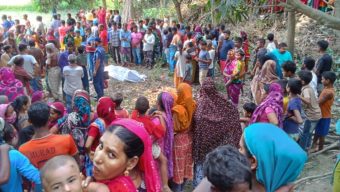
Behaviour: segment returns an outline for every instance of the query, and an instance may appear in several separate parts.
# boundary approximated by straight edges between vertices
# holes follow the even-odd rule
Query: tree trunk
[[[102,4],[104,8],[107,8],[107,5],[106,0],[102,0]]]
[[[177,15],[178,21],[179,23],[183,23],[183,17],[181,11],[181,3],[176,0],[173,0],[174,6],[175,4],[175,8]]]
[[[287,34],[287,39],[288,49],[291,53],[293,57],[294,55],[294,48],[295,32],[296,24],[295,11],[293,10],[288,10],[288,24],[287,22],[288,27]]]
[[[323,12],[317,10],[310,7],[306,5],[301,3],[300,0],[288,0],[287,3],[283,3],[282,5],[289,8],[295,9],[296,11],[301,13],[305,15],[330,28],[340,30],[339,3],[339,1],[336,1],[335,4],[336,15],[338,16],[333,16]]]
[[[215,26],[214,10],[215,6],[215,0],[211,0],[211,21],[213,26]]]
[[[133,19],[134,18],[133,7],[133,0],[125,0],[124,3],[122,14],[122,23],[128,23],[129,19]]]

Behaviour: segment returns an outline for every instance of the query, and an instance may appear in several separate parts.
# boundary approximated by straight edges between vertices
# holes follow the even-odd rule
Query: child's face
[[[283,68],[282,73],[283,71],[283,76],[286,77],[290,77],[291,76],[291,72],[287,71],[286,72]]]
[[[70,161],[64,165],[56,169],[52,170],[48,170],[48,173],[44,179],[43,177],[43,184],[45,192],[82,192],[80,173],[78,166],[74,163],[74,162]]]
[[[326,79],[323,77],[322,76],[321,82],[324,86],[328,86],[330,83],[330,81]]]
[[[235,57],[237,60],[241,60],[242,59],[242,55],[240,53],[236,53],[235,56]]]
[[[57,111],[54,110],[56,109],[50,108],[50,116],[49,120],[52,122],[58,119],[59,117],[59,113],[58,115]]]
[[[251,113],[250,113],[247,111],[243,109],[243,113],[245,117],[251,117]]]
[[[93,176],[97,181],[113,179],[120,175],[122,175],[126,170],[131,171],[136,164],[132,165],[131,166],[130,161],[125,153],[124,148],[125,144],[121,140],[119,137],[112,133],[105,132],[101,138],[100,137],[100,142],[95,152],[93,162],[94,166],[93,167]],[[137,161],[138,163],[138,156]]]

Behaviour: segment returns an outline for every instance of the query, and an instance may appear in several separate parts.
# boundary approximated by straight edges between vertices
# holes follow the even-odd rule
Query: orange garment
[[[115,113],[117,118],[129,118],[129,112],[125,109],[123,108],[118,110],[116,109],[115,108]]]
[[[189,84],[185,83],[180,83],[177,89],[177,99],[176,104],[172,109],[175,118],[174,120],[175,128],[174,126],[175,131],[180,131],[178,132],[186,131],[190,126],[192,122],[193,115],[196,108],[196,103],[193,99],[192,94],[192,88]]]
[[[174,75],[174,84],[175,88],[177,88],[179,84],[183,82],[183,78],[182,77],[178,77],[177,74],[177,72],[175,72]],[[176,68],[175,70],[177,70]]]
[[[319,102],[320,100],[320,99],[329,95],[330,97],[330,99],[326,100],[324,103],[319,105],[321,110],[322,118],[330,118],[332,117],[331,112],[331,107],[334,101],[335,93],[335,92],[334,88],[324,88],[321,93],[319,97]]]
[[[60,155],[68,155],[73,156],[77,154],[78,152],[77,147],[71,135],[58,135],[52,134],[45,137],[37,139],[33,139],[29,141],[21,146],[20,145],[19,151],[25,155],[30,161],[33,165],[39,169],[42,168],[45,163],[45,162],[54,157]]]

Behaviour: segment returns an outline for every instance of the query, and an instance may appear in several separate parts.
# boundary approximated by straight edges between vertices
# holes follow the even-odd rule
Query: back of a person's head
[[[288,84],[287,86],[289,87],[289,91],[294,94],[301,94],[302,84],[300,80],[293,78],[292,78],[288,80]]]
[[[26,50],[27,49],[27,45],[25,44],[19,44],[18,48],[20,52],[22,52]]]
[[[297,68],[295,63],[292,61],[285,61],[287,62],[283,63],[282,67],[284,71],[293,73],[294,75],[295,73]]]
[[[334,84],[335,80],[336,82],[336,78],[337,78],[335,73],[331,71],[326,71],[322,73],[322,77],[326,80],[329,80],[331,84]]]
[[[204,174],[207,178],[210,183],[217,189],[222,192],[228,191],[232,191],[236,185],[243,184],[248,184],[250,190],[252,186],[252,173],[250,168],[250,164],[246,156],[242,155],[236,148],[229,145],[224,145],[226,146],[221,146],[215,149],[206,156],[206,159],[203,165]]]
[[[9,50],[11,47],[11,45],[5,45],[3,48],[3,49],[5,52],[9,51]]]
[[[18,114],[23,108],[23,106],[28,104],[29,103],[29,99],[28,96],[24,95],[17,97],[11,104],[15,112],[16,111]]]
[[[84,46],[79,46],[77,49],[79,54],[83,54],[85,50]]]
[[[309,84],[311,81],[313,77],[311,72],[307,70],[302,70],[298,72],[298,76],[303,82],[304,80],[305,85]]]
[[[112,98],[118,108],[120,106],[124,98],[123,94],[119,92],[117,94],[116,92],[113,96],[113,98]]]
[[[72,54],[71,53],[68,57],[68,59],[69,63],[73,63],[72,64],[76,63],[77,59],[76,55]]]
[[[21,56],[17,56],[16,58],[15,56],[13,63],[17,66],[23,66],[24,62],[24,58]]]
[[[33,40],[29,40],[28,44],[30,47],[34,47],[35,46],[35,42]]]
[[[284,92],[286,92],[286,88],[288,83],[288,80],[286,79],[281,79],[275,82],[278,83],[281,87],[283,91],[284,89]]]
[[[145,114],[149,108],[149,102],[147,98],[143,96],[142,96],[138,98],[135,105],[135,109],[141,114]]]
[[[311,71],[312,70],[314,69],[315,65],[315,60],[311,57],[306,57],[303,62],[306,68]]]
[[[318,47],[319,45],[320,50],[325,51],[326,51],[329,45],[329,43],[325,40],[321,40],[317,42]]]
[[[28,111],[28,114],[29,120],[35,128],[39,128],[45,126],[48,122],[50,114],[50,110],[48,105],[46,103],[40,102],[38,102],[31,105]]]
[[[18,136],[15,133],[15,129],[12,125],[7,122],[2,118],[0,116],[0,126],[2,126],[0,130],[1,135],[0,138],[0,142],[4,142],[3,141],[9,144],[10,144],[13,138],[13,137]]]
[[[244,104],[243,107],[244,110],[250,113],[253,113],[257,107],[255,103],[251,102],[248,102]]]
[[[274,39],[274,34],[270,33],[267,35],[267,39],[270,41],[273,41]]]
[[[262,44],[264,45],[266,41],[264,38],[260,38],[256,41],[258,41]]]

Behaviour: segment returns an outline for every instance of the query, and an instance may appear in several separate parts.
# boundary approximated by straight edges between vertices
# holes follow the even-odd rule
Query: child
[[[212,59],[210,57],[209,53],[207,49],[207,43],[205,41],[201,41],[200,45],[201,45],[199,54],[198,58],[196,58],[197,63],[198,61],[199,69],[199,81],[200,85],[202,85],[204,81],[207,76],[208,70],[208,68],[211,63]]]
[[[83,89],[82,80],[84,76],[83,68],[77,65],[77,60],[75,55],[71,53],[68,57],[68,59],[69,65],[64,67],[63,70],[63,75],[65,79],[64,84],[63,91],[65,92],[66,96],[66,105],[68,113],[72,111],[71,107],[72,101],[72,97],[75,91],[79,89]]]
[[[158,143],[158,140],[162,138],[164,136],[165,132],[165,127],[161,125],[157,125],[157,126],[153,123],[150,117],[146,115],[146,113],[149,108],[149,102],[147,98],[143,96],[142,96],[137,99],[135,109],[131,114],[131,118],[139,122],[143,123],[144,127],[147,131],[151,137],[153,142],[152,148],[153,154],[154,159],[158,159],[160,162],[160,167],[161,177],[163,185],[164,186],[163,191],[171,191],[168,186],[167,160],[163,153],[162,152],[160,147]]]
[[[278,41],[274,40],[274,34],[270,33],[267,35],[267,39],[269,42],[267,45],[266,50],[267,48],[267,52],[269,52],[269,53],[273,51],[277,48],[277,42]]]
[[[48,127],[51,128],[57,124],[58,120],[64,116],[65,112],[65,107],[63,103],[61,102],[55,102],[49,105],[50,107],[50,112],[49,123]]]
[[[85,52],[85,48],[83,46],[79,46],[77,49],[78,53],[77,58],[78,65],[82,67],[83,69],[83,73],[84,75],[82,79],[82,83],[85,91],[86,90],[89,94],[89,82],[88,75],[87,70],[88,72],[87,56]]]
[[[8,104],[0,104],[0,117],[4,119],[7,123],[14,124],[16,122],[17,116],[16,111],[15,113],[14,107],[10,104],[6,103]]]
[[[12,149],[8,152],[10,164],[9,168],[10,170],[10,174],[8,180],[5,184],[0,185],[0,191],[23,191],[22,184],[22,175],[27,179],[35,184],[35,191],[41,191],[41,184],[39,170],[31,164],[28,158],[24,155],[15,149]],[[16,147],[18,143],[18,134],[15,128],[11,125],[5,122],[4,119],[0,118],[0,143],[5,142],[11,146]],[[2,164],[4,159],[0,159]]]
[[[321,112],[320,107],[319,107],[317,98],[315,95],[314,91],[310,85],[310,83],[312,79],[312,73],[307,70],[303,70],[298,72],[298,77],[301,81],[303,87],[302,88],[302,92],[299,96],[303,103],[302,108],[303,106],[303,112],[304,123],[300,140],[299,141],[300,146],[306,151],[308,151],[310,147],[311,144],[312,134],[318,122],[321,117]]]
[[[80,30],[76,30],[75,32],[76,34],[74,38],[74,44],[76,48],[80,47],[82,42],[82,37],[80,35]]]
[[[185,76],[186,61],[185,57],[186,59],[187,52],[183,51],[183,46],[180,42],[177,46],[177,50],[174,56],[174,60],[176,60],[176,63],[174,77],[174,85],[176,89],[180,83],[182,83]]]
[[[289,95],[289,99],[287,111],[283,124],[283,128],[286,133],[292,138],[296,141],[299,139],[299,124],[302,124],[303,122],[301,115],[301,111],[302,105],[301,100],[298,95],[301,93],[302,85],[301,81],[300,81],[296,79],[290,79],[288,82],[287,87],[287,91]]]
[[[250,102],[243,104],[243,113],[244,117],[241,117],[240,120],[241,124],[243,129],[249,125],[249,122],[252,116],[252,115],[256,108],[257,107],[255,103],[251,102]]]
[[[56,135],[50,133],[48,125],[50,114],[49,112],[50,110],[47,104],[40,102],[31,105],[28,111],[29,120],[33,126],[35,132],[31,140],[20,146],[19,151],[29,158],[30,162],[39,169],[44,165],[46,161],[56,156],[61,155],[71,155],[78,158],[78,151],[72,136],[68,135]]]
[[[315,64],[315,60],[314,59],[310,57],[306,57],[303,62],[303,68],[304,68],[312,73],[312,79],[310,83],[310,85],[313,90],[316,97],[318,97],[317,86],[317,76],[314,71]]]
[[[208,51],[211,59],[212,60],[211,63],[210,63],[208,68],[209,68],[207,76],[210,77],[214,77],[215,73],[215,53],[216,53],[211,40],[207,40]]]
[[[312,148],[312,152],[318,151],[323,149],[323,148],[325,137],[328,133],[330,125],[331,119],[331,108],[334,101],[335,93],[335,91],[333,85],[336,79],[336,74],[333,72],[327,71],[322,74],[322,83],[324,87],[324,88],[321,93],[318,100],[321,111],[321,118],[318,123],[316,127],[316,130],[314,136]],[[316,146],[317,142],[319,142],[319,144],[318,149]]]
[[[121,107],[121,104],[123,100],[123,94],[118,92],[113,95],[113,101],[114,101],[116,105],[115,110],[115,114],[117,118],[129,118],[129,113],[125,108]]]
[[[11,104],[13,107],[17,115],[15,126],[19,131],[29,125],[27,111],[30,105],[30,101],[28,97],[29,96],[24,95],[16,98]]]
[[[192,60],[191,55],[187,54],[186,57],[185,71],[185,75],[183,81],[184,82],[190,84],[192,83],[192,72],[193,74]]]
[[[82,182],[79,168],[75,159],[70,156],[66,155],[62,155],[51,158],[46,163],[42,168],[40,172],[41,176],[42,184],[45,192],[52,192],[57,190],[66,191],[68,188],[68,191],[77,192],[82,192]]]
[[[279,83],[283,91],[283,114],[286,114],[287,109],[289,100],[288,94],[286,89],[288,82],[289,81],[285,79],[281,79],[277,81],[278,85]]]
[[[284,62],[282,66],[283,72],[284,79],[285,78],[288,80],[292,78],[295,78],[296,75],[295,74],[297,68],[295,63],[291,61],[286,61],[285,64]]]
[[[242,83],[241,78],[243,77],[244,73],[244,65],[243,58],[245,54],[244,53],[241,49],[240,49],[236,51],[235,56],[236,61],[235,66],[231,75],[229,75],[229,79],[226,85],[228,93],[228,95],[234,105],[237,106],[239,102],[239,97],[242,87]]]
[[[70,43],[72,43],[74,46],[74,38],[72,34],[73,34],[72,30],[70,28],[67,32],[66,36],[65,36],[63,41],[64,43],[64,45],[66,45]]]
[[[28,95],[32,94],[33,91],[32,90],[30,86],[30,80],[34,78],[25,70],[23,66],[24,64],[24,59],[22,56],[18,56],[14,59],[13,63],[14,63],[13,71],[16,79],[20,80],[24,86],[25,88],[25,93]]]

